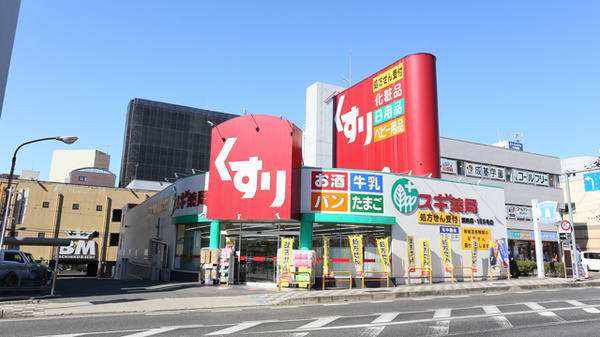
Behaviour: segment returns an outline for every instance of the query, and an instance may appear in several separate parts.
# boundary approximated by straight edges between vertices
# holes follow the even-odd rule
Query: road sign
[[[585,191],[588,192],[593,191],[600,190],[600,172],[596,172],[594,173],[590,173],[584,174],[583,178],[584,180]]]
[[[559,233],[561,243],[562,242],[571,242],[571,233]]]
[[[559,233],[570,233],[572,228],[571,223],[567,220],[565,220],[561,222],[559,228]]]

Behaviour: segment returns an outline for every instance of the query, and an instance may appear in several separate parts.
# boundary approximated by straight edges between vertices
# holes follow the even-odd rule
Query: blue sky
[[[600,1],[228,1],[22,1],[0,125],[0,173],[9,172],[13,151],[22,143],[33,139],[63,135],[76,135],[80,140],[71,146],[56,142],[42,142],[22,148],[17,156],[16,174],[24,169],[40,171],[40,180],[48,180],[53,150],[78,149],[95,149],[111,154],[111,171],[119,175],[126,110],[129,100],[136,97],[237,114],[245,109],[254,114],[282,115],[301,128],[305,125],[305,89],[316,81],[341,85],[340,75],[356,83],[406,55],[427,51],[437,56],[440,136],[487,144],[514,139],[514,133],[523,134],[524,151],[564,158],[599,155],[600,64],[597,60],[600,55]]]

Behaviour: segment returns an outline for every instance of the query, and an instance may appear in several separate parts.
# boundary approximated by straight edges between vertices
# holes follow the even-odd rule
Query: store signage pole
[[[541,233],[538,222],[537,209],[538,211],[538,201],[534,199],[532,201],[532,208],[534,212],[533,220],[535,240],[535,244],[536,248],[535,250],[536,254],[537,270],[537,274],[539,279],[544,279],[545,275],[542,246],[541,237]]]
[[[580,282],[580,277],[578,267],[578,262],[576,259],[577,254],[573,254],[577,249],[576,242],[572,210],[569,181],[569,174],[567,170],[564,175],[565,179],[567,199],[568,210],[569,214],[569,220],[572,226],[571,231],[571,241],[572,241],[571,253],[572,269],[576,280]]]

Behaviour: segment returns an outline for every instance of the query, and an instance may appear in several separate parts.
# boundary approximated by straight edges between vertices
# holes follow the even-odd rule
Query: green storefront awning
[[[361,224],[384,225],[395,225],[396,221],[395,217],[387,216],[369,216],[365,215],[343,214],[317,213],[301,213],[301,222],[326,223],[342,223]]]

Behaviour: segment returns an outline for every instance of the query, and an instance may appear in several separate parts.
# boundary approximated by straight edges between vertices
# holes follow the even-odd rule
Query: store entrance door
[[[278,242],[278,235],[250,234],[241,236],[240,265],[240,279],[249,282],[274,282],[276,278],[276,270]]]

